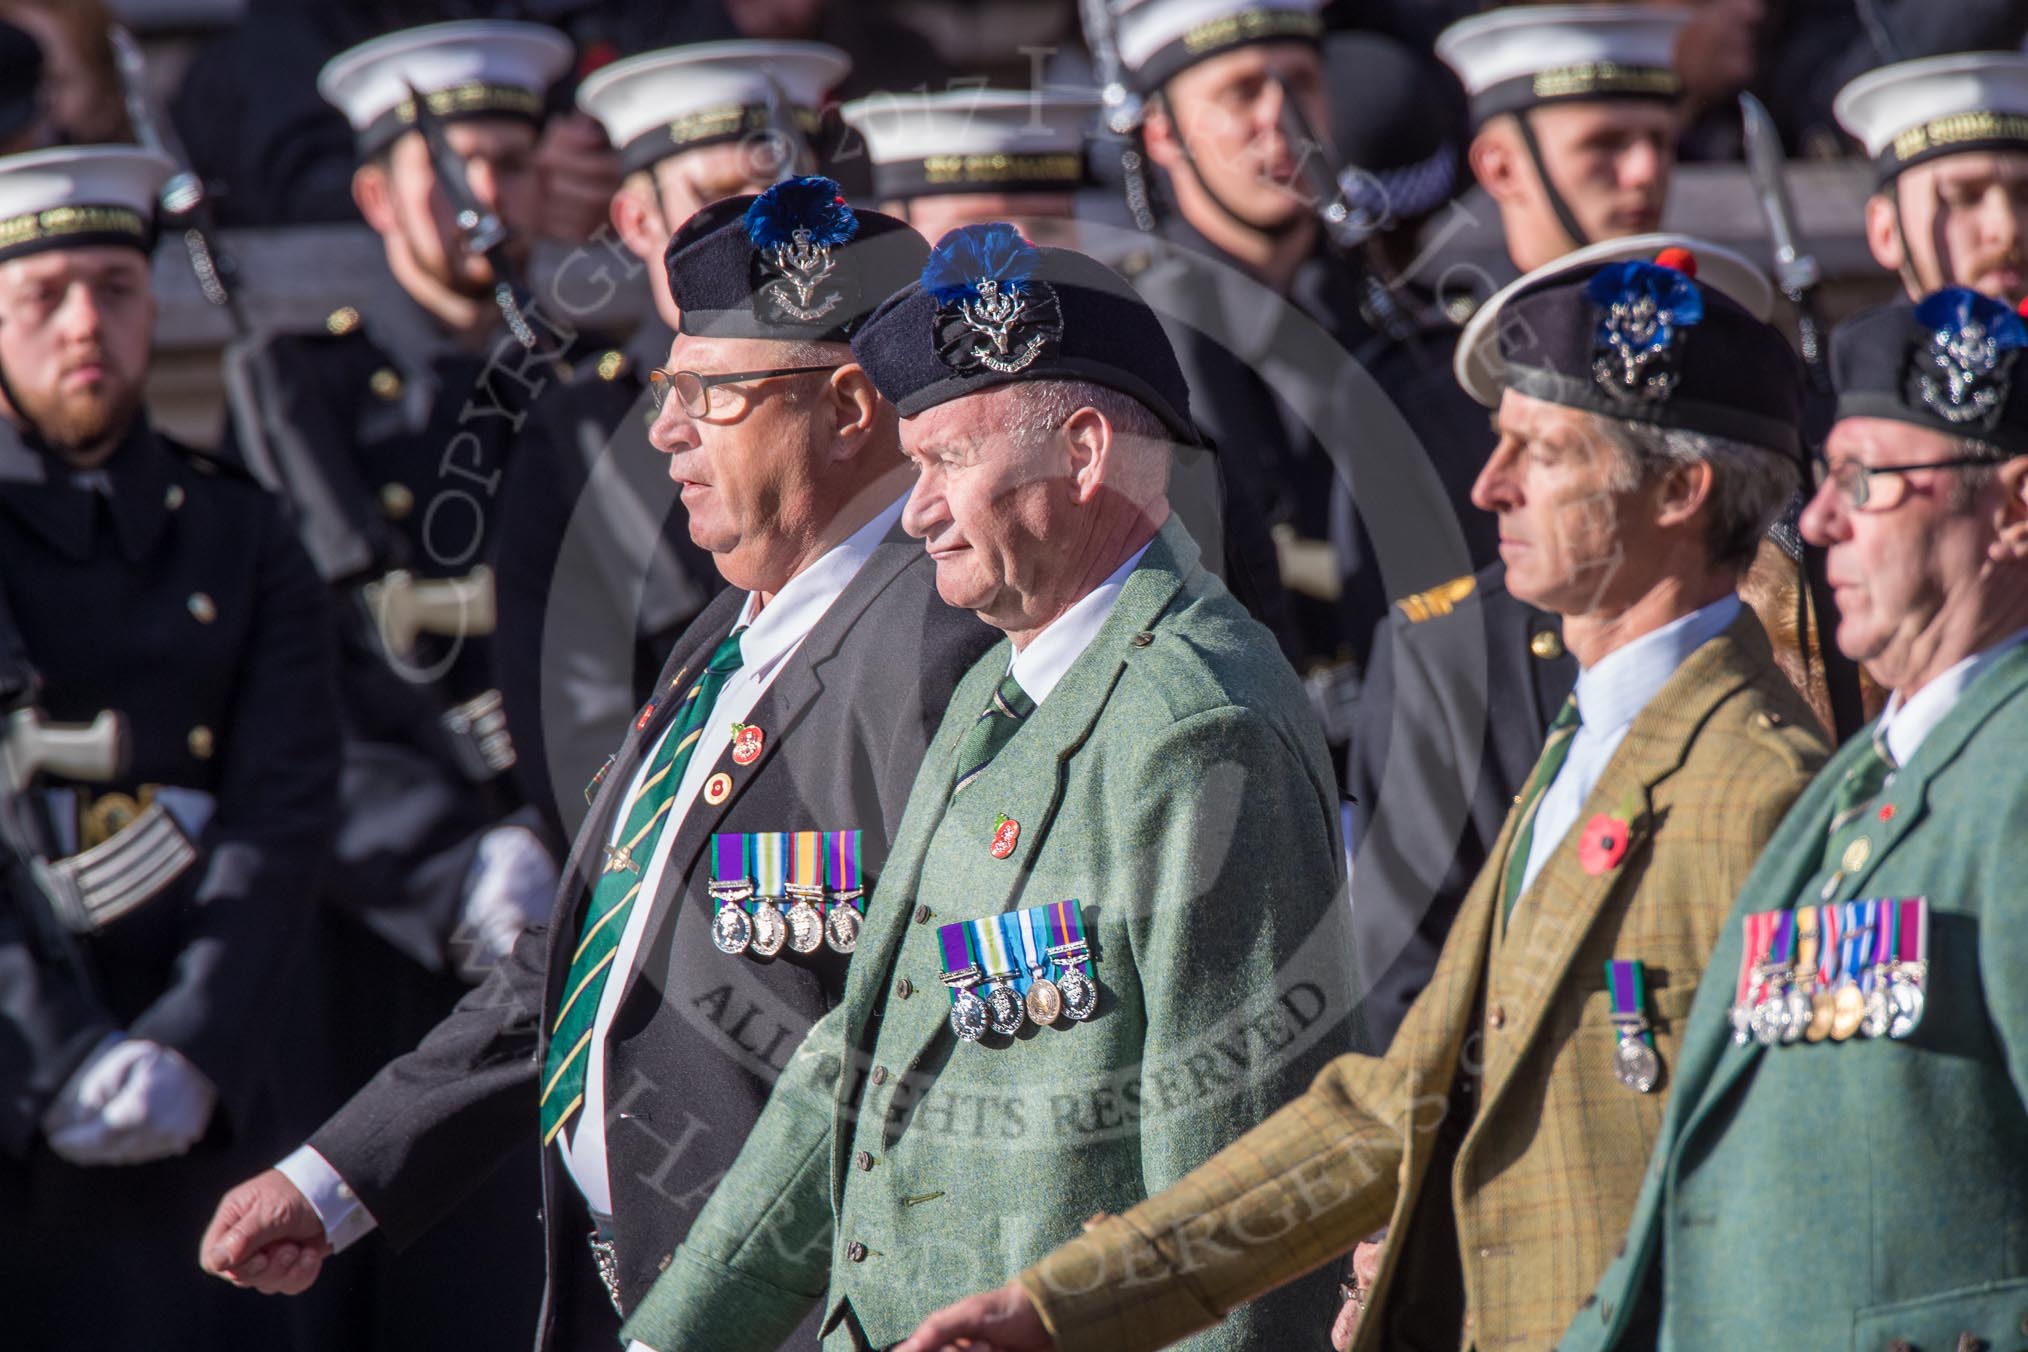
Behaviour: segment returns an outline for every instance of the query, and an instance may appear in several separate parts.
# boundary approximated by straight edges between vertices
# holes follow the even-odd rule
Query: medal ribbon
[[[1050,963],[1045,954],[1048,943],[1048,906],[1038,906],[1018,912],[1025,961],[1032,978],[1040,978],[1047,975]]]
[[[1016,975],[1015,965],[1010,956],[1007,932],[1001,926],[1002,916],[995,915],[980,918],[971,923],[981,964],[989,981]]]
[[[1061,948],[1072,945],[1084,948],[1085,942],[1080,899],[1067,899],[1049,906],[1051,948]],[[1073,963],[1060,955],[1057,960],[1066,970],[1074,965],[1089,978],[1090,966],[1088,956]]]
[[[763,832],[752,835],[755,890],[756,898],[779,899],[785,896],[786,874],[789,836],[788,832]]]
[[[825,860],[829,887],[833,892],[856,891],[861,890],[861,850],[862,834],[860,830],[829,832],[825,838]]]
[[[1818,986],[1825,991],[1832,989],[1838,975],[1843,928],[1840,921],[1840,909],[1835,903],[1818,907],[1821,938],[1818,971]]]
[[[734,884],[748,881],[752,876],[748,869],[748,837],[740,834],[715,834],[712,839],[713,881],[722,884]]]
[[[1735,1006],[1748,1009],[1757,983],[1756,976],[1765,946],[1765,926],[1772,913],[1750,913],[1742,919],[1743,945],[1741,963],[1738,979]]]
[[[1901,911],[1899,902],[1892,898],[1883,898],[1876,904],[1881,915],[1873,947],[1873,968],[1882,974],[1898,954]]]
[[[1607,960],[1605,964],[1614,1021],[1622,1030],[1631,1028],[1644,1019],[1645,999],[1645,985],[1644,964],[1638,960]],[[1642,1028],[1637,1035],[1652,1048],[1653,1037],[1651,1028]]]
[[[954,977],[970,969],[976,973],[979,963],[973,951],[971,927],[967,922],[959,921],[939,926],[939,940],[945,974]],[[955,1007],[960,990],[976,983],[974,979],[961,983],[954,981],[947,982],[951,1004]]]
[[[799,831],[792,834],[789,856],[789,886],[798,894],[805,897],[820,895],[823,882],[823,833],[815,831]]]
[[[1846,933],[1842,945],[1840,983],[1858,980],[1862,974],[1865,957],[1870,946],[1871,928],[1866,910],[1867,903],[1854,901],[1840,904]]]
[[[1926,897],[1900,899],[1897,905],[1899,916],[1899,939],[1896,955],[1901,962],[1926,963],[1928,938],[1929,915]]]

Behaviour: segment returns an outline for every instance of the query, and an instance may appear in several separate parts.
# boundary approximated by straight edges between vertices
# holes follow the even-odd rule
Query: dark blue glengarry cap
[[[1497,294],[1476,316],[1461,340],[1456,360],[1460,382],[1479,402],[1496,406],[1502,389],[1627,422],[1641,422],[1732,439],[1799,458],[1803,389],[1800,366],[1785,337],[1765,320],[1771,292],[1763,274],[1741,257],[1717,246],[1681,237],[1652,236],[1599,245],[1531,274]],[[1625,250],[1668,241],[1648,258],[1625,256]]]
[[[1193,444],[1200,439],[1189,418],[1188,390],[1168,338],[1155,314],[1117,272],[1075,250],[1035,247],[1007,223],[959,227],[940,240],[917,279],[881,307],[853,338],[854,354],[881,392],[907,418],[954,399],[1018,381],[1086,381],[1125,393],[1155,412],[1176,439]]]
[[[673,236],[664,254],[673,299],[681,311],[681,332],[695,336],[790,341],[843,341],[886,297],[917,279],[928,251],[927,242],[904,222],[882,213],[852,209],[834,180],[814,176],[786,180],[762,194],[725,199],[696,212]]]
[[[2009,456],[2028,454],[2028,394],[2022,391],[2022,351],[2028,348],[2028,323],[2002,303],[1966,288],[1945,288],[1918,302],[1901,301],[1857,314],[1833,334],[1832,361],[1837,416],[1885,418],[1984,442]]]

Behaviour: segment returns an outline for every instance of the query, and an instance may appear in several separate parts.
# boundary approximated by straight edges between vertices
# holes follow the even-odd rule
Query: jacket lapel
[[[1638,885],[1629,868],[1653,827],[1652,790],[1681,766],[1690,742],[1714,709],[1771,664],[1770,647],[1751,610],[1743,609],[1732,625],[1689,657],[1637,717],[1578,814],[1576,827],[1560,842],[1513,914],[1498,959],[1499,997],[1515,1020],[1511,1054],[1488,1063],[1480,1123],[1484,1121],[1544,1024],[1555,992],[1569,979],[1572,964],[1589,931],[1623,887]],[[1594,875],[1584,872],[1576,843],[1585,822],[1598,813],[1616,817],[1631,810],[1629,843],[1619,865]]]
[[[747,766],[736,763],[729,745],[712,769],[729,777],[732,789],[723,801],[713,805],[701,794],[688,806],[651,901],[652,911],[638,954],[655,953],[666,929],[674,923],[684,901],[687,882],[711,838],[731,810],[770,767],[825,688],[821,673],[869,605],[923,552],[919,543],[901,534],[898,527],[872,553],[770,683],[747,718],[767,731],[760,756]],[[638,961],[627,974],[620,1009],[634,997],[643,971]]]

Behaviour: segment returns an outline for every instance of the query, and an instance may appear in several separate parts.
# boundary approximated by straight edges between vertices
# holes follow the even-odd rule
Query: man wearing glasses
[[[1891,694],[1881,718],[1839,751],[1788,816],[1745,886],[1692,1013],[1674,1091],[1625,1246],[1564,1338],[1564,1348],[1731,1346],[1978,1348],[2018,1345],[2028,1297],[2018,1237],[2028,1206],[2028,991],[2019,881],[2028,871],[2028,782],[2019,771],[2028,733],[2028,407],[2020,363],[2028,328],[2010,308],[1969,289],[1952,288],[1859,315],[1833,340],[1838,419],[1827,444],[1827,470],[1800,522],[1806,538],[1825,548],[1840,615],[1836,642]],[[1816,931],[1817,968],[1760,961],[1768,936]],[[1775,1018],[1770,988],[1805,993],[1793,1019]]]
[[[737,1151],[808,1028],[841,997],[863,910],[928,742],[960,677],[991,643],[992,631],[937,598],[934,563],[897,527],[910,480],[894,413],[844,343],[876,303],[920,272],[927,245],[900,220],[848,207],[830,179],[806,178],[704,208],[675,234],[665,260],[682,327],[650,385],[658,409],[649,440],[668,456],[696,540],[731,584],[683,634],[626,740],[586,789],[593,806],[570,856],[553,926],[530,933],[501,968],[414,1051],[391,1064],[287,1162],[228,1195],[204,1244],[204,1264],[232,1280],[274,1292],[304,1290],[328,1254],[378,1224],[399,1245],[414,1239],[494,1162],[523,1147],[540,1120],[549,1282],[539,1346],[557,1349],[608,1349]]]

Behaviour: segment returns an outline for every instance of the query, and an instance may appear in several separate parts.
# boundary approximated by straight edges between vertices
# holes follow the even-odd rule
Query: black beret
[[[1648,423],[1741,441],[1799,459],[1804,388],[1801,368],[1785,337],[1722,291],[1694,281],[1694,259],[1684,250],[1666,250],[1655,262],[1621,261],[1554,275],[1508,299],[1499,323],[1498,342],[1507,386],[1518,393],[1624,421]]]
[[[29,32],[11,24],[0,21],[0,140],[12,139],[33,123],[39,111],[39,99],[43,60],[41,48]]]
[[[762,194],[725,199],[699,210],[674,234],[664,254],[672,296],[681,313],[680,331],[696,337],[843,342],[882,300],[920,275],[928,243],[905,222],[885,214],[850,208],[833,179],[806,176],[782,182]]]
[[[1131,396],[1154,412],[1177,439],[1193,444],[1200,439],[1189,418],[1188,390],[1170,342],[1157,317],[1118,273],[1080,252],[1031,244],[1010,224],[961,226],[942,237],[915,281],[885,303],[853,337],[854,356],[904,417],[1002,384],[1042,380],[1091,382]]]
[[[1837,416],[1886,418],[1988,443],[2008,456],[2028,454],[2028,396],[2017,387],[2023,349],[2028,347],[2028,323],[2003,303],[1966,288],[1945,288],[1918,302],[1900,301],[1860,313],[1839,326],[1833,336],[1832,366]]]

